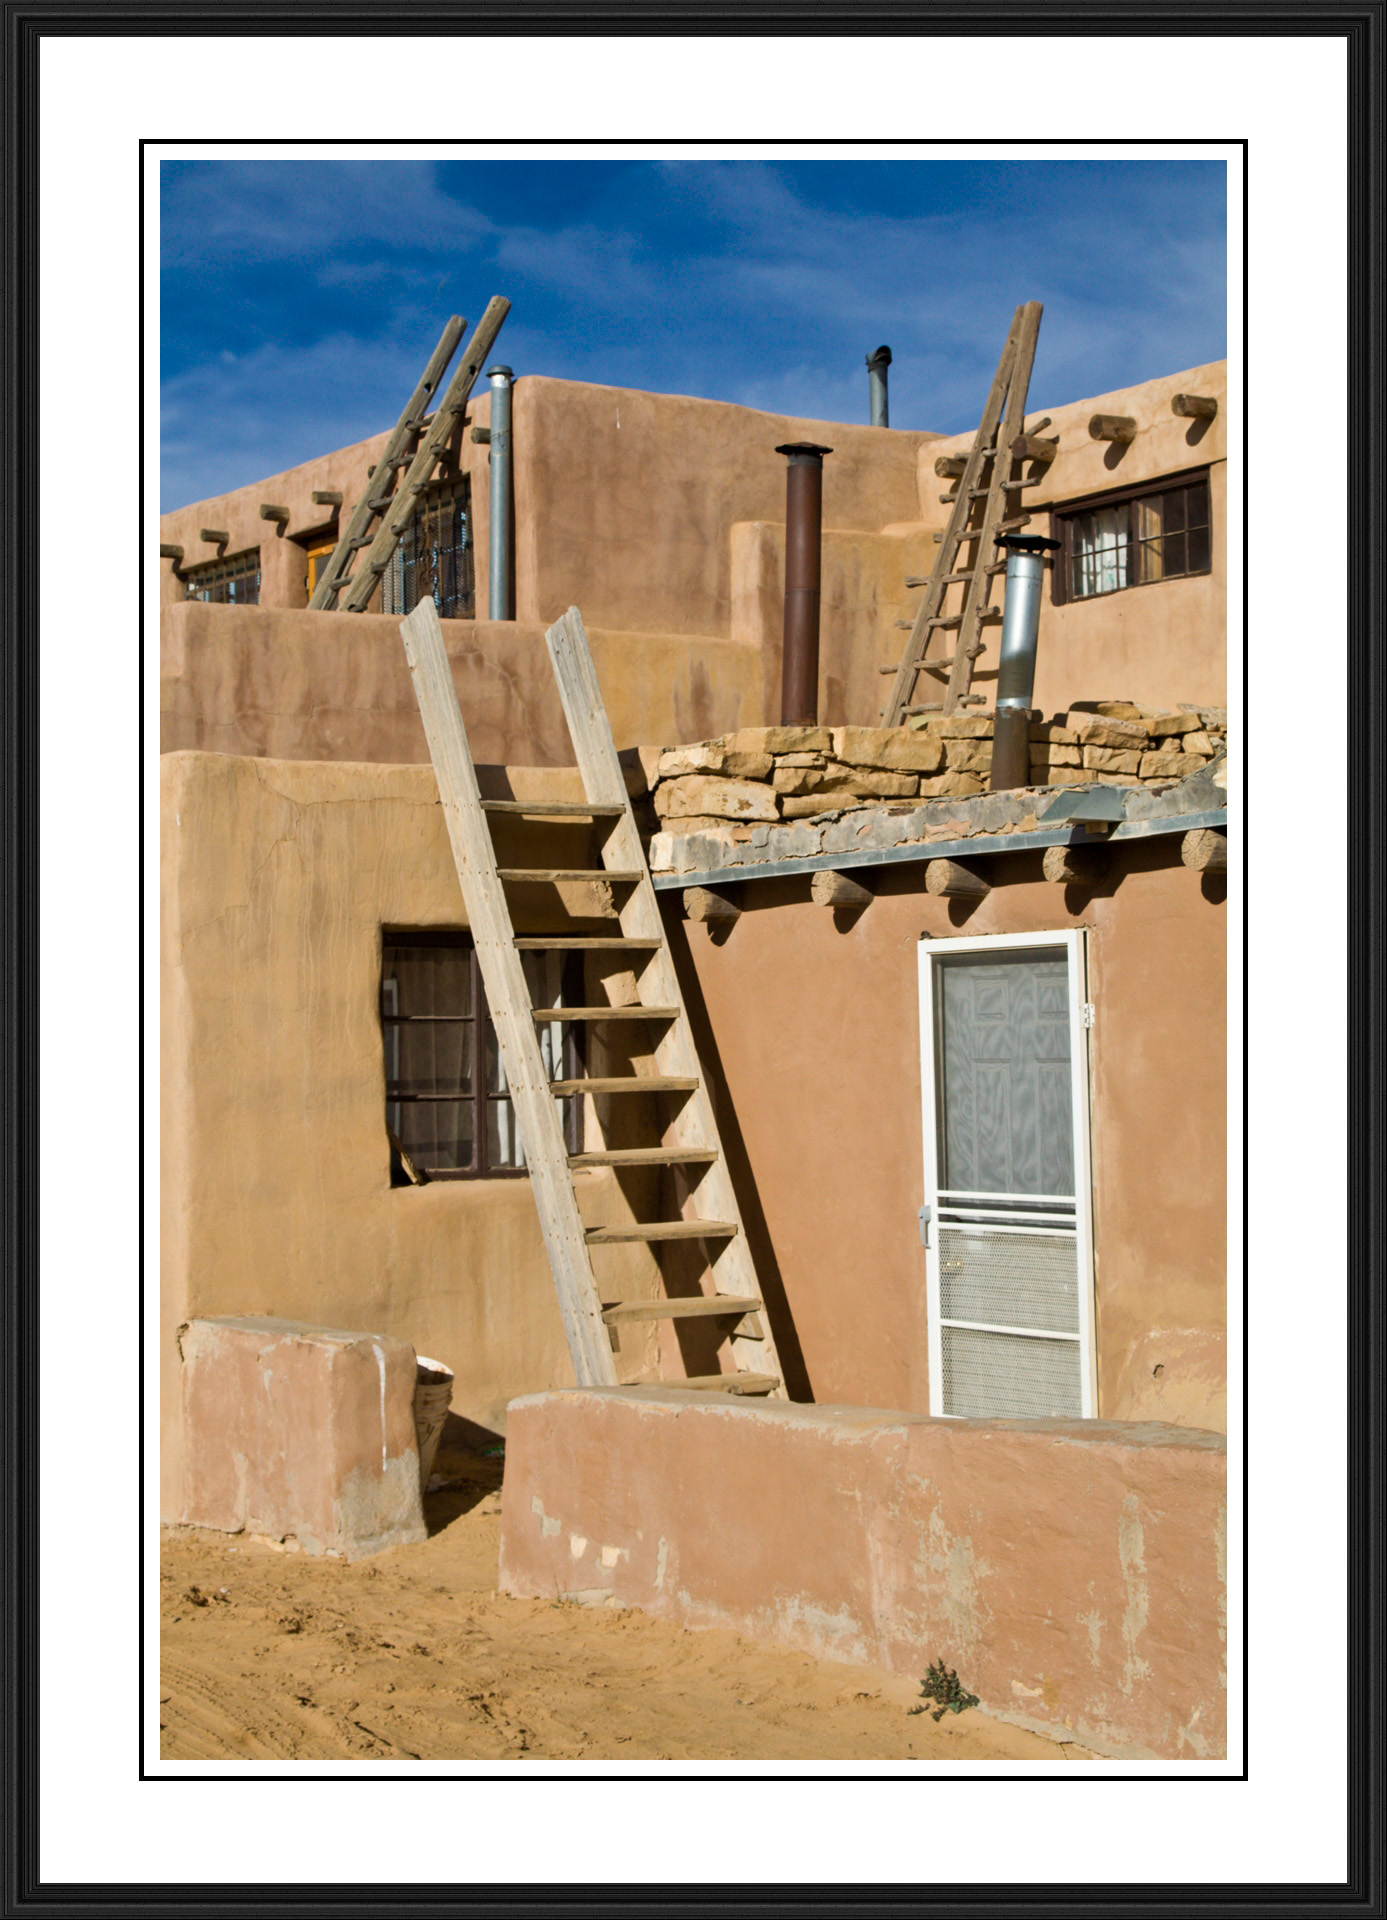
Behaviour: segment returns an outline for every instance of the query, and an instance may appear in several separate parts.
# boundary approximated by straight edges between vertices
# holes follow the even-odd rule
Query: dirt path
[[[508,1598],[494,1593],[499,1537],[499,1461],[445,1454],[438,1465],[459,1483],[427,1500],[430,1541],[351,1565],[236,1536],[179,1528],[165,1531],[162,1574],[162,1753],[166,1759],[621,1759],[921,1759],[1064,1760],[1092,1756],[969,1711],[935,1720],[909,1708],[919,1690],[910,1680],[758,1646],[726,1631],[691,1632],[639,1613]]]

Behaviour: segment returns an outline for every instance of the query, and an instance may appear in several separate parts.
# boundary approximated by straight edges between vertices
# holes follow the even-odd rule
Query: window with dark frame
[[[392,1138],[391,1184],[408,1184],[401,1151],[426,1180],[524,1176],[528,1170],[487,1005],[479,964],[471,937],[462,931],[386,931],[383,937],[380,1009],[384,1048],[386,1126]],[[578,1005],[582,998],[581,955],[533,950],[521,956],[535,1007]],[[542,1058],[550,1080],[580,1079],[584,1072],[580,1022],[536,1023]],[[568,1151],[582,1152],[583,1097],[558,1095]]]
[[[260,552],[258,548],[215,561],[186,568],[182,575],[186,598],[211,604],[258,605],[260,592]]]
[[[1211,523],[1208,469],[1073,502],[1052,509],[1052,531],[1062,544],[1051,577],[1054,604],[1103,596],[1132,587],[1211,571]]]
[[[402,615],[413,611],[424,599],[433,598],[441,618],[475,618],[475,589],[469,481],[465,478],[427,489],[409,523],[384,574],[382,592],[382,612]]]

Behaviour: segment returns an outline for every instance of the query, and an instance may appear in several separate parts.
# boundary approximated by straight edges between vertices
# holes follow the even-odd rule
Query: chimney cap
[[[1041,535],[999,533],[995,535],[995,544],[1010,550],[1032,554],[1042,554],[1048,551],[1058,551],[1062,544],[1059,540]]]
[[[833,448],[808,442],[786,444],[776,447],[775,452],[786,456],[821,457],[832,453]]]
[[[869,369],[878,364],[890,366],[893,357],[891,350],[888,345],[881,345],[866,357],[866,364]]]

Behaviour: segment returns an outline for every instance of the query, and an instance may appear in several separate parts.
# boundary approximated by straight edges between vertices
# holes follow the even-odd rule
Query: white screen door
[[[920,942],[920,965],[930,1392],[931,1414],[979,1418],[1095,1417],[1084,935],[1076,933]]]

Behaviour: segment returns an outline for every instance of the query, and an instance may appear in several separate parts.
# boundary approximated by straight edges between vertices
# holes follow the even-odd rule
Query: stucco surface
[[[1124,698],[1157,706],[1177,700],[1220,706],[1227,701],[1227,362],[1216,362],[1050,410],[1043,437],[1058,439],[1058,450],[1039,485],[1024,490],[1030,532],[1051,534],[1050,509],[1076,499],[1207,466],[1211,469],[1212,571],[1204,575],[1137,586],[1089,600],[1056,606],[1048,587],[1042,603],[1034,702],[1046,714],[1061,712],[1077,699]],[[933,472],[937,457],[965,453],[971,445],[971,432],[921,449],[919,464],[919,505],[927,529],[943,528],[951,509],[939,498],[950,486]],[[1097,413],[1124,415],[1137,421],[1136,437],[1129,443],[1095,442],[1088,433],[1088,420]],[[1213,421],[1191,420],[1171,414],[1171,399],[1181,391],[1217,398],[1220,410]],[[996,633],[990,633],[988,652],[979,660],[975,689],[990,697],[995,687]],[[1032,407],[1028,423],[1044,418]]]
[[[290,759],[427,762],[428,751],[395,617],[180,603],[162,611],[161,730],[163,750],[193,749]],[[703,738],[761,721],[763,666],[758,650],[731,640],[650,632],[618,632],[589,625],[589,636],[618,748]],[[540,625],[524,622],[446,621],[441,623],[474,756],[496,764],[570,766],[574,758]]]
[[[677,892],[660,896],[716,1089],[720,1124],[753,1199],[747,1213],[759,1270],[783,1290],[790,1326],[776,1331],[783,1359],[804,1358],[794,1398],[928,1409],[925,1261],[915,1213],[923,1197],[917,958],[920,939],[1089,928],[1090,991],[1096,1014],[1091,1043],[1099,1414],[1110,1419],[1154,1416],[1217,1429],[1225,1423],[1221,1348],[1226,1322],[1224,908],[1180,862],[1178,836],[1114,850],[1113,878],[1091,894],[1044,881],[1039,850],[987,862],[992,891],[975,907],[925,893],[922,867],[881,868],[873,878],[876,899],[864,913],[844,916],[811,903],[808,878],[744,882],[735,893],[743,912],[729,931],[683,921]]]
[[[503,1501],[500,1587],[511,1594],[636,1607],[694,1628],[720,1627],[824,1657],[920,1676],[940,1658],[989,1711],[1035,1726],[1067,1729],[1098,1752],[1179,1759],[1221,1756],[1225,1746],[1225,1454],[1221,1437],[1157,1424],[943,1421],[857,1407],[715,1404],[666,1389],[542,1394],[511,1407]]]
[[[383,768],[176,752],[163,757],[161,1198],[164,1514],[176,1517],[182,1502],[177,1326],[196,1317],[268,1315],[392,1335],[441,1360],[456,1373],[453,1410],[488,1427],[501,1427],[509,1398],[573,1378],[528,1180],[516,1178],[391,1188],[385,1123],[383,1046],[378,1012],[381,928],[466,925],[431,766]],[[496,836],[503,858],[582,866],[581,829],[533,829],[502,821]],[[614,1300],[655,1291],[655,1266],[644,1247],[603,1248],[603,1278]],[[626,1194],[607,1171],[579,1174],[580,1207],[592,1225],[632,1217]],[[490,789],[577,798],[572,774],[487,771]],[[516,914],[522,932],[572,927],[554,889],[537,888]],[[618,1363],[624,1379],[653,1368],[652,1341],[628,1328]]]
[[[515,624],[479,625],[472,638],[509,683],[511,744],[484,747],[487,758],[545,761],[524,736],[545,700],[546,663],[529,642],[570,604],[578,603],[590,625],[622,746],[653,739],[671,743],[777,717],[783,616],[784,464],[774,447],[804,438],[835,448],[825,462],[820,706],[827,723],[875,724],[885,685],[877,667],[895,661],[922,589],[906,589],[905,575],[928,575],[949,510],[934,459],[967,451],[973,438],[798,419],[712,401],[526,376],[514,388]],[[1034,530],[1047,531],[1052,505],[1198,467],[1211,468],[1213,572],[1134,588],[1083,603],[1043,604],[1035,701],[1048,714],[1086,697],[1224,704],[1226,696],[1226,364],[1217,362],[1052,410],[1044,435],[1060,443],[1041,483],[1024,494]],[[202,653],[167,702],[169,746],[408,760],[409,712],[371,657],[370,628],[348,643],[330,618],[325,628],[236,629],[242,659],[218,672]],[[344,523],[387,436],[382,435],[163,518],[160,538],[185,546],[185,564],[217,557],[198,532],[206,524],[229,532],[228,553],[260,546],[263,610],[304,608],[307,552],[330,510],[311,504],[313,487],[342,490]],[[488,608],[489,451],[462,433],[449,474],[471,478],[477,612]],[[1125,413],[1139,423],[1131,444],[1094,443],[1086,427],[1093,412]],[[1211,423],[1175,417],[1169,403],[1180,390],[1217,397],[1221,411]],[[996,631],[978,665],[978,690],[987,695],[995,679]],[[283,531],[257,517],[261,500],[290,507]],[[167,616],[183,593],[167,561],[161,567]],[[467,424],[486,424],[490,400],[477,394]],[[613,691],[618,678],[629,682],[629,718]],[[175,658],[188,650],[178,626],[167,641]]]
[[[706,400],[532,377],[517,382],[514,401],[517,613],[521,619],[551,621],[573,602],[595,626],[691,634],[732,632],[731,528],[736,521],[784,518],[785,463],[776,446],[805,440],[835,449],[823,464],[824,527],[867,531],[916,514],[916,457],[937,435],[791,417]]]
[[[198,1526],[283,1540],[291,1535],[307,1552],[357,1558],[426,1538],[413,1411],[416,1357],[408,1343],[372,1334],[264,1318],[193,1319],[178,1331],[185,1482],[179,1520]]]

